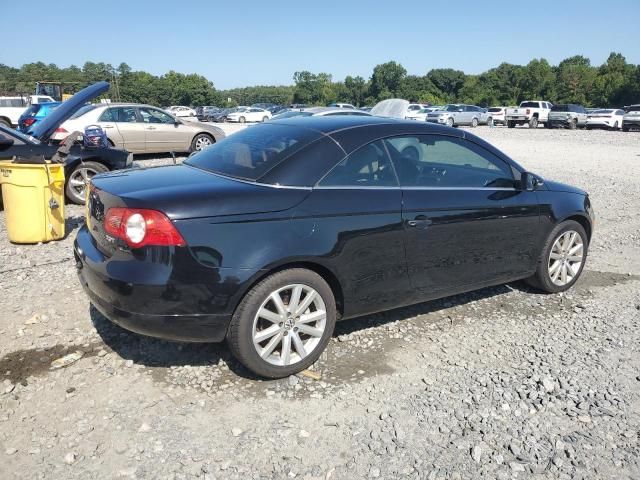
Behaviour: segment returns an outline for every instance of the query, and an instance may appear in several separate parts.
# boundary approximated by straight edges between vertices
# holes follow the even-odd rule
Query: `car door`
[[[144,126],[145,133],[146,149],[147,153],[157,153],[174,151],[181,152],[188,151],[191,143],[192,137],[189,127],[165,112],[159,109],[151,107],[139,107],[140,118]]]
[[[405,304],[411,289],[407,272],[404,250],[404,235],[401,212],[402,195],[394,172],[382,141],[376,141],[357,149],[334,167],[314,188],[304,206],[307,216],[314,219],[314,242],[331,245],[330,250],[322,254],[338,273],[344,296],[344,317],[374,312]]]
[[[535,192],[519,190],[511,166],[494,154],[469,140],[441,135],[412,135],[387,138],[385,142],[395,166],[403,193],[403,219],[408,270],[412,285],[422,299],[431,298],[521,277],[534,270],[537,262],[540,237],[538,200]]]
[[[109,139],[113,142],[116,147],[125,149],[133,153],[145,153],[145,133],[142,125],[138,121],[135,107],[131,106],[115,106],[113,107],[108,107],[102,112],[98,118],[98,124],[106,133]]]

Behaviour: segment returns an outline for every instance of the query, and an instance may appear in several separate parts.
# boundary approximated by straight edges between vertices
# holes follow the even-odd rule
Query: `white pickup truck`
[[[54,102],[53,97],[42,95],[31,95],[29,96],[12,96],[0,97],[0,124],[9,127],[16,127],[18,124],[18,120],[27,107],[33,104],[36,104],[50,102]]]
[[[538,124],[547,124],[549,113],[553,105],[549,102],[545,101],[524,101],[516,108],[510,108],[506,109],[505,118],[508,128],[513,128],[517,125],[521,125],[528,124],[530,128],[537,128]]]

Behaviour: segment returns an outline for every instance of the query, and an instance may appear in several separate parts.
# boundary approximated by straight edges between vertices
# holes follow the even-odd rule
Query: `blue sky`
[[[350,74],[369,77],[375,65],[390,60],[401,62],[410,74],[424,74],[432,68],[451,67],[478,74],[502,62],[524,64],[533,58],[544,57],[554,64],[571,55],[584,54],[597,66],[605,61],[611,51],[621,52],[631,63],[640,63],[640,42],[637,25],[640,14],[640,0],[617,0],[613,2],[586,0],[536,0],[532,2],[477,0],[459,0],[455,2],[335,0],[311,1],[270,0],[266,1],[145,0],[79,1],[66,0],[21,2],[2,0],[1,17],[27,20],[2,23],[3,44],[0,50],[0,62],[14,67],[37,60],[67,66],[71,64],[81,65],[87,60],[116,64],[126,62],[134,69],[159,74],[172,70],[205,75],[218,88],[265,84],[291,84],[293,73],[299,70],[331,73],[337,81]],[[512,33],[527,31],[527,36]]]

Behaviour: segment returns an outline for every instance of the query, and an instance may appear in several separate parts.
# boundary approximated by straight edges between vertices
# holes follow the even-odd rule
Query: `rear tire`
[[[239,119],[239,123],[245,123],[246,121],[245,117],[243,116],[242,115]]]
[[[536,117],[532,117],[529,121],[529,127],[532,128],[537,128],[538,126],[538,118]]]
[[[234,356],[247,368],[259,376],[273,379],[286,377],[304,370],[317,361],[331,338],[336,323],[336,305],[332,290],[321,276],[310,270],[299,268],[294,268],[274,273],[254,286],[244,297],[234,313],[227,335],[227,341]],[[305,311],[289,311],[289,306],[294,303]],[[280,299],[282,315],[277,313],[278,308],[273,298]],[[295,287],[300,287],[299,301],[295,302]],[[310,306],[304,307],[306,298],[312,298]],[[300,354],[299,345],[305,353]],[[320,320],[308,320],[316,317]]]
[[[0,125],[4,126],[8,128],[11,128],[11,126],[10,122],[9,122],[3,118],[0,118]]]
[[[623,132],[628,132],[630,131],[630,127],[625,127],[624,124],[622,128]]]
[[[553,229],[543,247],[535,274],[526,280],[527,283],[535,288],[548,293],[557,293],[565,291],[572,287],[581,275],[587,258],[589,240],[583,227],[577,222],[570,219],[559,224]],[[553,270],[555,262],[562,262],[562,259],[556,260],[551,258],[552,250],[555,257],[563,248],[557,248],[557,242],[560,242],[559,246],[562,247],[561,237],[570,232],[579,235],[582,248],[577,250],[581,253],[581,264],[576,268],[575,273],[567,267],[567,278],[572,273],[572,278],[564,284],[555,283],[552,277],[557,270]],[[576,246],[572,247],[573,244],[568,246],[568,253]],[[560,276],[556,282],[561,280]],[[562,266],[556,269],[561,270]],[[563,253],[558,254],[562,257]],[[567,257],[568,260],[573,257]]]
[[[109,168],[102,163],[90,161],[85,161],[77,165],[67,179],[65,187],[65,193],[68,199],[73,203],[81,205],[85,203],[86,187],[87,182],[97,174],[108,172]]]
[[[266,116],[262,118],[262,122],[268,121],[269,119],[270,118]]]
[[[617,121],[615,121],[613,127],[614,130],[618,130],[619,129],[619,125]]]

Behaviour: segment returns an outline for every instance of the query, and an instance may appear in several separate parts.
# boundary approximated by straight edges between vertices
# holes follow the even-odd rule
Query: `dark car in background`
[[[57,155],[64,163],[65,177],[65,193],[68,199],[74,203],[80,204],[84,203],[87,183],[95,174],[128,168],[132,165],[132,156],[129,152],[117,149],[94,146],[84,146],[80,143],[73,143],[67,150],[65,145],[51,143],[51,136],[58,127],[77,110],[88,101],[108,90],[109,86],[108,82],[100,82],[82,90],[68,100],[62,103],[49,115],[29,128],[27,134],[0,125],[0,160],[14,160],[19,162],[40,163],[44,160],[50,160]]]
[[[529,172],[493,146],[466,131],[428,123],[367,116],[307,117],[261,123],[243,130],[190,157],[181,165],[116,172],[93,178],[90,189],[87,222],[78,233],[74,248],[80,282],[94,306],[112,321],[134,332],[180,341],[216,342],[226,339],[234,355],[251,371],[268,378],[285,377],[307,368],[317,360],[330,339],[337,321],[524,278],[545,292],[564,292],[576,282],[584,267],[594,219],[588,194],[574,187],[546,180]]]
[[[212,116],[216,114],[223,110],[219,107],[213,106],[204,106],[196,108],[196,116],[199,121],[207,122],[212,121]]]
[[[25,110],[19,118],[18,123],[18,128],[21,132],[26,133],[36,125],[40,121],[59,106],[63,102],[47,102],[45,103],[33,104],[26,108]]]

